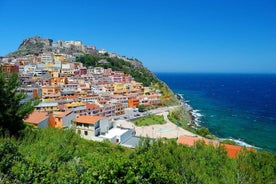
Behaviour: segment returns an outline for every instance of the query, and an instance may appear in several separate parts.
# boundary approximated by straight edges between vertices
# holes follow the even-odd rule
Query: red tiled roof
[[[43,112],[33,111],[25,120],[24,118],[24,122],[25,122],[37,125],[39,123],[47,118],[48,118],[48,114],[47,112]]]
[[[213,140],[200,137],[195,136],[191,136],[181,135],[178,137],[177,143],[180,144],[182,144],[190,146],[192,146],[198,141],[202,141],[206,143],[204,144],[210,144],[214,146],[215,148],[218,144],[218,141],[217,140]]]
[[[88,109],[97,108],[98,106],[99,105],[93,104],[89,104],[91,103],[86,102],[86,109]]]
[[[238,154],[242,149],[244,147],[235,145],[224,144],[221,144],[221,146],[224,146],[226,151],[227,151],[227,155],[231,158],[236,158]]]
[[[55,117],[62,117],[66,116],[72,112],[72,110],[67,110],[63,111],[55,111],[54,114]]]
[[[70,99],[72,99],[79,98],[75,95],[70,96],[72,95],[70,95],[68,96],[63,96],[60,98]]]
[[[75,119],[75,123],[79,123],[90,124],[94,124],[100,120],[105,118],[106,117],[96,116],[80,116]]]
[[[236,145],[225,144],[221,144],[221,146],[224,146],[226,151],[227,151],[227,155],[231,158],[236,158],[240,152],[241,152],[244,147],[245,149],[245,147],[240,146]],[[246,148],[247,149],[247,150],[256,152],[256,149],[252,148]]]

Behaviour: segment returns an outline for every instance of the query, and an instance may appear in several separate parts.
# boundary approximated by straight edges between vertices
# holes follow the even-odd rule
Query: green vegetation
[[[138,105],[137,107],[139,112],[144,112],[148,109],[143,105]]]
[[[210,139],[214,139],[215,137],[216,136],[212,135],[209,129],[205,127],[201,127],[197,129],[196,129],[195,133],[203,137],[209,138]]]
[[[154,84],[154,85],[151,86],[154,88],[160,90],[161,93],[163,94],[161,98],[162,102],[162,105],[165,106],[179,105],[179,101],[176,96],[167,85],[167,84],[161,81],[158,81],[160,82]]]
[[[0,183],[203,183],[201,184],[240,183],[248,184],[257,183],[274,183],[276,179],[275,173],[276,165],[276,159],[275,154],[262,151],[255,153],[244,150],[237,159],[229,159],[222,147],[216,148],[199,143],[194,147],[189,147],[181,145],[177,145],[175,140],[169,140],[161,139],[151,142],[147,139],[140,143],[140,146],[133,150],[106,142],[95,142],[82,139],[72,130],[44,129],[36,129],[28,128],[24,130],[24,136],[17,140],[10,138],[0,138]]]
[[[23,130],[25,127],[23,120],[33,109],[34,102],[32,101],[26,102],[28,103],[21,104],[20,101],[24,99],[26,96],[22,93],[17,92],[17,88],[20,87],[20,82],[16,73],[9,74],[2,72],[1,67],[0,69],[0,97],[1,95],[0,102],[0,134],[4,135],[6,134],[18,136],[20,130]]]
[[[232,145],[236,145],[236,142],[232,140],[226,139],[224,140],[220,140],[220,143],[223,143]]]
[[[194,133],[199,135],[210,139],[214,139],[215,137],[216,136],[212,135],[208,128],[204,127],[201,127],[197,129],[194,129],[190,127],[191,119],[190,115],[188,111],[185,111],[183,107],[180,107],[170,111],[168,117],[169,120],[179,126]]]
[[[168,115],[168,119],[172,122],[179,126],[184,128],[185,129],[189,128],[188,124],[190,123],[190,119],[189,114],[188,112],[185,112],[183,107],[178,107],[180,108],[176,108],[170,111]]]
[[[223,148],[216,148],[199,143],[194,147],[189,147],[176,144],[175,139],[169,140],[161,139],[151,142],[147,139],[143,140],[137,148],[133,150],[112,144],[106,141],[102,142],[95,142],[82,139],[72,130],[46,129],[35,129],[28,125],[23,131],[24,125],[20,118],[30,110],[32,106],[19,105],[20,100],[24,95],[17,93],[15,89],[18,85],[18,81],[16,75],[8,76],[2,73],[1,74],[0,82],[2,86],[0,91],[2,95],[1,102],[1,118],[0,153],[0,183],[208,183],[273,183],[276,179],[275,173],[276,165],[276,159],[275,154],[264,152],[248,152],[244,150],[237,159],[232,159],[228,158]],[[165,121],[162,116],[152,115],[146,118],[144,125],[158,122],[161,123]],[[171,116],[177,118],[182,117],[183,123],[185,118],[175,112]],[[16,136],[16,138],[8,136],[4,132],[6,131]],[[17,133],[21,130],[20,134]]]
[[[105,55],[97,56],[99,55],[90,55],[86,54],[86,55],[78,57],[76,61],[84,64],[84,66],[89,67],[97,67],[110,68],[115,71],[121,71],[127,74],[131,74],[131,75],[135,80],[135,81],[143,83],[144,86],[151,86],[151,85],[159,82],[159,80],[147,69],[143,67],[142,67],[140,62],[135,60],[126,61],[122,59],[116,58],[111,58]],[[100,60],[106,60],[106,62],[101,63]]]
[[[163,116],[161,115],[157,115],[152,114],[136,119],[134,122],[134,124],[137,126],[147,126],[157,124],[164,124],[166,123]]]
[[[19,57],[27,55],[32,54],[38,55],[43,49],[45,44],[41,42],[38,42],[38,43],[20,46],[20,49],[16,51],[9,54],[7,55],[10,57]]]

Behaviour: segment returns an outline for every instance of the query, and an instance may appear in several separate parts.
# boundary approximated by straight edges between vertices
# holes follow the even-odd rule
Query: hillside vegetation
[[[0,183],[171,183],[204,183],[208,184],[225,183],[242,183],[246,184],[259,183],[275,183],[276,179],[275,173],[276,165],[276,159],[275,155],[267,152],[242,152],[237,159],[232,159],[228,158],[223,148],[216,148],[199,143],[194,147],[188,147],[176,144],[176,140],[170,140],[160,139],[151,143],[147,140],[142,141],[140,146],[135,149],[130,149],[126,148],[106,142],[95,142],[82,139],[71,130],[45,129],[37,129],[27,128],[19,139],[7,138],[0,138]]]

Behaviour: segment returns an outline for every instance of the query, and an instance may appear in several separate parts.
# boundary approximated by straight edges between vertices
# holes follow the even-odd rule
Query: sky
[[[50,38],[54,40],[80,40],[87,45],[93,45],[100,49],[105,49],[110,52],[114,52],[120,55],[137,58],[148,68],[154,72],[163,72],[214,73],[276,73],[276,1],[271,0],[157,0],[64,0],[0,0],[0,56],[3,56],[17,49],[23,39],[38,35],[44,38]]]

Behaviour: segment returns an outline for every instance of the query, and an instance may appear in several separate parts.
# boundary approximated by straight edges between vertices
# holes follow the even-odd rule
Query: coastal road
[[[157,110],[157,109],[150,113],[152,113],[160,115],[163,115],[166,122],[166,124],[160,125],[140,126],[142,127],[135,126],[131,121],[125,120],[117,120],[115,123],[116,126],[120,126],[126,128],[130,128],[135,130],[137,136],[153,138],[176,138],[180,135],[197,136],[197,135],[189,131],[177,126],[168,119],[167,114],[168,116],[168,111],[163,111],[166,109],[162,109],[162,111],[163,112],[159,112],[160,109]],[[170,108],[168,107],[168,109],[172,109]]]

